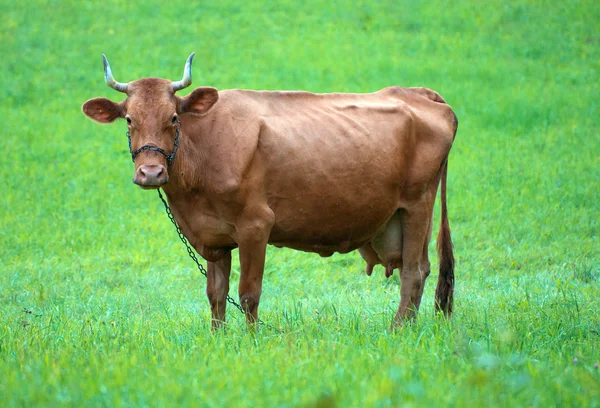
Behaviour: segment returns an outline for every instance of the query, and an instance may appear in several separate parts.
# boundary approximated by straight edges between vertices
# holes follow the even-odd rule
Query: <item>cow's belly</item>
[[[327,255],[337,252],[345,253],[354,250],[372,240],[384,227],[386,223],[399,207],[397,188],[381,184],[366,186],[358,182],[351,185],[346,183],[330,184],[324,183],[302,191],[297,191],[292,196],[270,196],[269,205],[275,214],[275,224],[272,229],[269,242],[274,245]]]

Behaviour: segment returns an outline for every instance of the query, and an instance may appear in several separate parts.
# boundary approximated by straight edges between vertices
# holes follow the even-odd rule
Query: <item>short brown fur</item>
[[[436,307],[449,315],[452,311],[454,264],[446,204],[447,160],[456,130],[455,114],[438,94],[428,89],[391,87],[371,94],[315,94],[307,92],[224,91],[203,87],[182,98],[174,93],[169,80],[146,78],[128,84],[126,100],[118,104],[103,98],[92,99],[83,105],[83,113],[104,124],[121,117],[128,120],[133,150],[147,144],[169,151],[173,148],[176,128],[180,126],[179,150],[171,167],[167,166],[164,156],[152,151],[144,151],[135,158],[134,182],[145,188],[163,187],[177,222],[193,247],[208,261],[208,295],[213,315],[213,324],[216,328],[224,321],[231,263],[231,250],[238,247],[241,266],[239,290],[240,300],[250,323],[257,320],[267,244],[318,253],[323,256],[359,249],[368,264],[368,274],[376,264],[385,265],[389,276],[396,267],[400,270],[401,298],[394,325],[414,316],[420,304],[425,281],[430,271],[427,248],[430,237],[433,206],[438,186],[441,180],[442,217],[438,241],[440,274],[436,295]]]

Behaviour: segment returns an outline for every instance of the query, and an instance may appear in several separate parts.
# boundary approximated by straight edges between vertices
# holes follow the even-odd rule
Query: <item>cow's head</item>
[[[119,117],[126,120],[130,137],[130,146],[135,166],[134,183],[146,189],[159,187],[169,182],[168,168],[175,157],[181,123],[178,116],[187,113],[205,114],[218,100],[218,91],[213,88],[203,87],[195,89],[192,93],[183,98],[175,95],[175,92],[189,86],[192,81],[191,70],[192,60],[195,54],[192,52],[186,63],[182,80],[177,82],[156,78],[145,78],[128,83],[119,83],[113,78],[109,63],[103,54],[105,82],[112,88],[127,95],[126,99],[119,104],[104,98],[95,98],[83,103],[82,110],[87,116],[100,123],[111,123]]]

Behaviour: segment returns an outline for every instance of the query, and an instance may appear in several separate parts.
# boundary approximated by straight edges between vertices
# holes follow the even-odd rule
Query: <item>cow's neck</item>
[[[210,191],[210,184],[215,182],[215,174],[209,171],[212,161],[217,153],[213,151],[215,147],[211,140],[213,130],[212,121],[201,118],[187,118],[182,125],[177,156],[169,170],[169,183],[164,186],[164,190],[169,197],[184,196],[188,198],[197,195],[203,195]]]
[[[231,206],[239,205],[236,193],[247,169],[254,157],[258,141],[259,123],[252,115],[240,116],[231,115],[228,110],[215,108],[205,116],[181,115],[182,124],[178,154],[169,170],[169,183],[164,186],[164,190],[173,205],[192,205],[199,210],[204,210],[209,213],[214,211],[214,206],[218,204],[227,204]]]
[[[193,135],[182,129],[180,136],[179,148],[177,156],[169,170],[169,183],[163,187],[168,196],[174,196],[180,194],[190,193],[194,190],[198,190],[201,186],[202,182],[197,174],[202,171],[200,161],[202,153]]]

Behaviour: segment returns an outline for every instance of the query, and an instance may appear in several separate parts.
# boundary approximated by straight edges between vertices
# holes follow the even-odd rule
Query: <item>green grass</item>
[[[82,6],[79,2],[0,3],[0,110],[3,118],[0,211],[0,397],[2,406],[370,406],[600,406],[600,373],[593,364],[600,361],[600,192],[600,6],[594,1],[349,2],[316,0],[262,4],[226,0],[204,4],[112,1]],[[399,302],[398,274],[386,281],[380,268],[369,279],[356,253],[321,260],[317,255],[269,248],[260,313],[265,322],[285,330],[248,333],[241,314],[230,307],[228,331],[211,335],[204,280],[185,253],[156,196],[133,185],[124,124],[100,126],[85,118],[79,108],[84,101],[98,95],[121,101],[122,96],[104,85],[100,53],[108,55],[117,80],[124,82],[147,76],[180,79],[185,58],[195,50],[193,87],[369,92],[389,85],[426,86],[439,91],[454,108],[461,124],[450,159],[449,212],[457,259],[455,315],[450,322],[432,314],[436,272],[429,280],[418,321],[393,334],[386,331]],[[231,294],[236,298],[239,267],[234,259]]]

